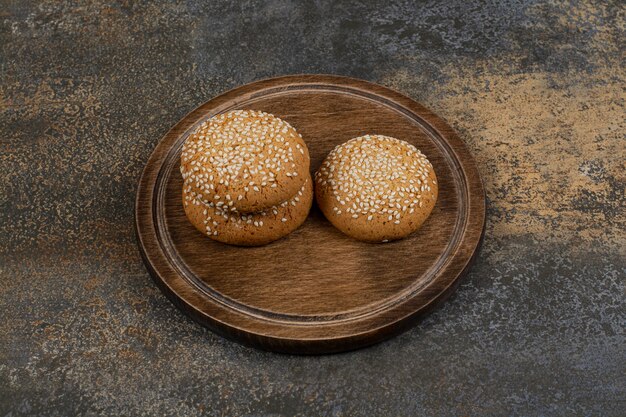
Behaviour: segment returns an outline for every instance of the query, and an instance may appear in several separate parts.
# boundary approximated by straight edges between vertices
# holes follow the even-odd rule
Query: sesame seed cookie
[[[378,135],[368,135],[352,139],[334,148],[324,161],[315,176],[315,192],[318,205],[326,217],[333,225],[346,234],[360,240],[372,242],[385,242],[405,237],[419,228],[434,208],[438,193],[437,180],[432,166],[425,156],[411,144],[394,138]]]
[[[192,186],[199,199],[206,203],[218,201],[241,212],[253,212],[277,205],[289,199],[300,190],[309,174],[310,159],[307,147],[299,133],[285,121],[265,112],[249,110],[236,110],[214,116],[206,121],[193,133],[188,137],[183,146],[180,171],[185,182]]]
[[[313,201],[313,186],[311,177],[307,173],[307,178],[301,189],[297,191],[291,199],[280,204],[255,213],[243,214],[212,202],[206,203],[199,199],[190,186],[184,186],[182,195],[184,209],[188,218],[197,229],[214,240],[229,244],[243,246],[257,246],[266,244],[279,239],[294,231],[306,220]]]

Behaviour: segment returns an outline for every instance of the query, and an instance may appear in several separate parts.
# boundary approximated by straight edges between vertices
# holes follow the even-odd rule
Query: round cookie
[[[244,214],[229,208],[224,209],[225,205],[217,203],[206,203],[199,199],[190,186],[183,186],[183,204],[186,215],[193,225],[200,231],[214,240],[229,244],[244,246],[257,246],[269,243],[285,236],[295,230],[306,220],[312,204],[313,196],[313,186],[311,177],[307,173],[307,180],[300,190],[289,200],[277,205],[259,212]]]
[[[352,139],[334,148],[325,159],[315,176],[315,192],[318,205],[326,217],[333,225],[346,234],[360,240],[372,242],[385,242],[405,237],[419,228],[429,215],[435,205],[438,193],[437,180],[432,166],[425,156],[411,144],[394,138],[378,135],[367,135]]]
[[[181,157],[181,173],[184,179],[204,202],[221,202],[241,212],[252,212],[276,205],[289,199],[300,190],[309,174],[310,159],[307,147],[299,133],[285,121],[265,112],[249,110],[235,110],[212,117],[206,121],[188,137],[183,146]]]

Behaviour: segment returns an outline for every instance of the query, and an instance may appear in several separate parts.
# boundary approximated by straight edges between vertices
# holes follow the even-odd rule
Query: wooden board
[[[387,88],[360,80],[329,75],[299,75],[259,81],[237,88],[212,99],[189,114],[165,135],[148,161],[138,187],[136,202],[136,226],[139,245],[148,269],[158,285],[173,302],[199,322],[219,333],[243,343],[270,350],[295,353],[328,353],[353,349],[375,343],[399,332],[449,294],[470,266],[482,238],[485,216],[485,196],[476,165],[464,144],[444,121],[416,102]],[[316,169],[330,150],[351,138],[369,133],[388,135],[408,141],[421,150],[433,164],[439,183],[439,199],[433,212],[421,229],[406,239],[386,244],[368,244],[351,239],[334,228],[315,206],[305,224],[286,238],[262,247],[244,248],[213,242],[196,230],[186,219],[181,202],[182,179],[179,170],[180,151],[185,138],[206,118],[231,109],[255,109],[272,113],[286,120],[302,134],[310,150],[312,171]]]

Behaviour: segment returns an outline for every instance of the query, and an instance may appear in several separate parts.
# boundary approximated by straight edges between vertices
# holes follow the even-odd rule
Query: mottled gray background
[[[537,2],[533,1],[360,2],[154,1],[133,2],[0,0],[0,276],[0,415],[300,415],[305,416],[526,415],[626,416],[625,189],[625,4],[620,1]],[[352,353],[318,357],[285,356],[253,350],[218,337],[179,313],[156,288],[141,262],[133,231],[133,197],[140,171],[160,137],[186,113],[218,93],[255,79],[291,73],[334,73],[367,79],[399,90],[441,114],[459,131],[478,161],[488,195],[486,240],[474,269],[447,303],[411,330],[385,343]]]

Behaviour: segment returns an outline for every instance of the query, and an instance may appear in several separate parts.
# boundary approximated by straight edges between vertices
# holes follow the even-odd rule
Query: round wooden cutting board
[[[372,344],[398,333],[448,295],[469,268],[481,240],[485,218],[485,196],[477,167],[465,145],[444,121],[416,102],[390,89],[361,80],[327,75],[302,75],[283,77],[255,82],[224,93],[194,110],[168,132],[151,155],[139,183],[136,200],[136,226],[139,245],[148,269],[158,285],[173,302],[199,322],[224,336],[264,349],[294,353],[327,353],[348,350]],[[266,111],[286,120],[302,134],[311,153],[311,169],[315,170],[333,147],[352,138],[370,133],[392,136],[412,143],[426,155],[434,166],[439,184],[439,199],[431,215],[421,229],[404,240],[383,244],[370,244],[351,239],[334,228],[314,205],[305,224],[285,238],[265,246],[253,248],[235,247],[212,241],[196,230],[185,217],[181,201],[182,179],[179,170],[181,148],[187,136],[206,118],[233,109],[252,109]]]

